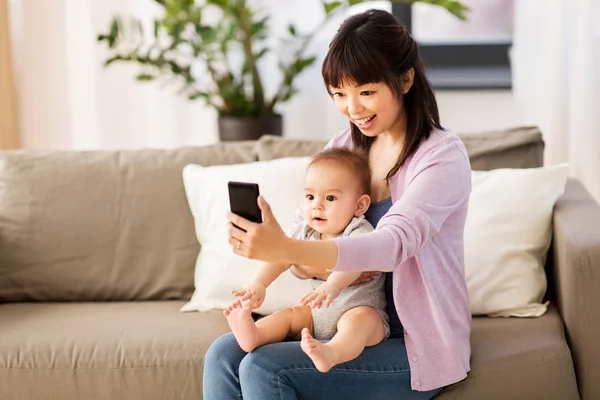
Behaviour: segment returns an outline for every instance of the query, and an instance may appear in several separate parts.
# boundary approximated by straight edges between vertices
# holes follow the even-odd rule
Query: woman
[[[354,147],[367,153],[372,173],[372,202],[366,217],[377,230],[367,234],[324,241],[301,241],[288,238],[275,220],[268,204],[261,197],[258,201],[264,216],[263,224],[255,224],[230,214],[230,243],[237,254],[265,261],[292,263],[298,277],[325,277],[332,271],[386,271],[386,294],[392,334],[390,339],[367,349],[355,360],[338,365],[327,373],[320,373],[302,351],[298,341],[267,345],[250,353],[243,352],[231,334],[220,337],[206,353],[203,396],[206,400],[243,398],[247,400],[266,399],[431,399],[445,386],[464,379],[469,370],[471,317],[464,277],[463,234],[471,183],[469,162],[465,148],[458,138],[441,127],[435,97],[426,77],[416,44],[407,30],[388,12],[370,10],[348,18],[341,26],[331,43],[322,68],[324,82],[339,111],[350,119],[350,128],[332,139],[327,147]]]

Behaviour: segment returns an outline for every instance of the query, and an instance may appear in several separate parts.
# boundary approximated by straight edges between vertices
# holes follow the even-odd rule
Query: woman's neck
[[[380,133],[372,144],[369,153],[369,163],[372,171],[371,194],[373,201],[380,201],[390,196],[390,192],[387,180],[387,176],[390,170],[394,167],[403,151],[406,132],[406,120],[401,115],[397,121],[387,131]]]
[[[400,114],[396,120],[389,129],[379,134],[376,139],[385,144],[397,148],[401,148],[403,144],[406,135],[407,127],[407,122],[406,113],[403,109]]]
[[[375,139],[374,143],[375,143],[379,146],[387,148],[400,149],[403,147],[404,139],[405,135],[401,135],[392,133],[387,131],[379,133]]]

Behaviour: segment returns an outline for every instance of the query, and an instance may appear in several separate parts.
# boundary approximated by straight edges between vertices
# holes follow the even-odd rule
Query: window
[[[509,57],[509,51],[512,44],[513,0],[462,0],[470,9],[466,21],[461,21],[442,8],[422,3],[410,4],[392,3],[392,11],[399,20],[410,29],[419,46],[426,68],[428,77],[435,89],[510,89],[512,85]]]

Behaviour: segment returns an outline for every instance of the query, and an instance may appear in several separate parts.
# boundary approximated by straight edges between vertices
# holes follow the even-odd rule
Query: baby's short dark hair
[[[371,172],[367,158],[362,154],[356,151],[345,148],[336,147],[323,150],[313,156],[310,162],[309,167],[316,164],[323,163],[330,163],[339,165],[350,170],[357,179],[361,193],[369,195],[371,190]]]

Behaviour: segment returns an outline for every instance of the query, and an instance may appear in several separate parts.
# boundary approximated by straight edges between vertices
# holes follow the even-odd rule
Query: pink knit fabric
[[[464,379],[469,369],[471,316],[464,274],[464,229],[471,186],[470,164],[465,147],[458,137],[447,131],[435,130],[389,181],[393,204],[387,214],[382,217],[375,231],[367,234],[335,239],[339,253],[335,271],[393,271],[394,303],[403,326],[411,374],[412,390],[426,391],[448,385]],[[331,140],[327,147],[352,147],[351,135],[349,128]]]

